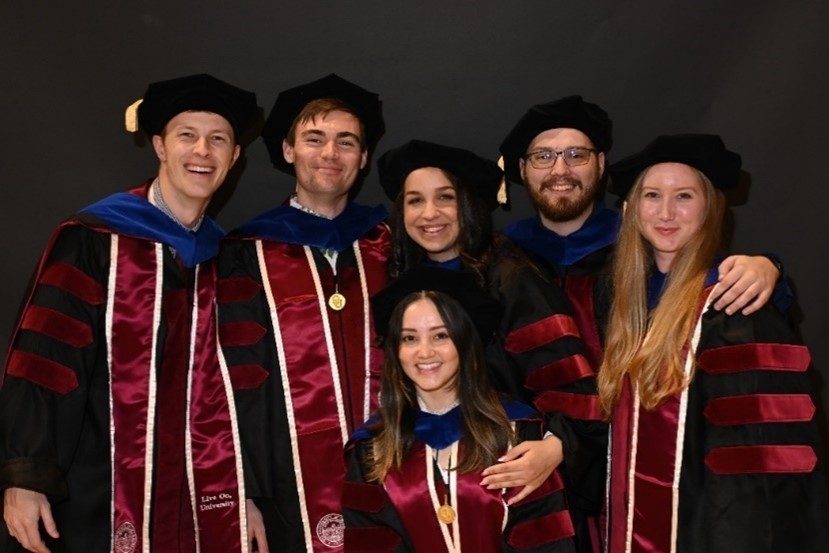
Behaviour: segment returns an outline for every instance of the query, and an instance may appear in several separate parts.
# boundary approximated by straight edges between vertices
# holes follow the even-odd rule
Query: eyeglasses
[[[591,154],[598,150],[582,147],[570,147],[559,151],[550,149],[537,150],[524,155],[523,159],[528,160],[534,169],[547,169],[554,166],[559,156],[561,156],[568,167],[572,167],[584,165],[589,161]]]

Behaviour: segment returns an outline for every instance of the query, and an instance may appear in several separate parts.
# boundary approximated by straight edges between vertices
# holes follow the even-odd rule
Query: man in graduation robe
[[[0,397],[0,482],[4,492],[4,516],[10,536],[4,550],[59,551],[197,551],[247,551],[240,448],[233,427],[233,407],[228,374],[219,365],[216,340],[214,258],[223,232],[203,211],[240,154],[239,139],[260,116],[254,95],[208,75],[197,75],[151,84],[137,110],[138,123],[150,139],[159,161],[158,175],[139,186],[89,206],[57,227],[40,261],[12,341]]]
[[[506,180],[524,185],[537,211],[537,216],[517,221],[504,229],[504,233],[528,253],[539,266],[561,285],[572,305],[575,321],[593,367],[601,364],[603,332],[608,315],[610,291],[602,279],[616,240],[620,221],[619,213],[604,206],[603,196],[606,157],[612,145],[612,121],[602,108],[576,95],[530,107],[500,145]],[[747,314],[757,309],[767,301],[780,273],[776,265],[767,257],[731,256],[720,267],[720,296],[713,306],[731,313],[744,309]],[[571,512],[577,525],[580,512],[596,517],[600,509],[604,485],[606,440],[601,438],[580,451],[565,451],[563,471],[567,480],[568,460],[579,462],[578,481],[568,480],[567,486]],[[585,435],[605,436],[594,428],[603,424],[593,375],[573,374],[570,381],[559,381],[560,389],[573,392],[562,405],[561,412],[586,426]],[[597,550],[599,542],[595,524],[579,529],[580,546],[583,551]],[[585,381],[589,381],[591,392],[585,393]],[[590,544],[583,537],[590,533]]]
[[[334,75],[281,92],[261,134],[276,168],[296,177],[294,194],[282,205],[253,219],[226,238],[220,253],[218,295],[221,346],[235,390],[244,455],[247,493],[260,508],[271,551],[341,551],[344,528],[340,500],[345,471],[342,450],[350,434],[364,422],[376,404],[382,357],[369,315],[369,297],[384,286],[390,244],[385,209],[365,207],[350,201],[354,188],[384,127],[378,96]]]

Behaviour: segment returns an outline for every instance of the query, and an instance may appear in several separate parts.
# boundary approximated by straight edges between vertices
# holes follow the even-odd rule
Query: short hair
[[[350,114],[358,120],[359,124],[360,134],[359,138],[361,151],[367,151],[367,146],[365,135],[365,126],[356,111],[347,104],[336,98],[322,98],[313,100],[306,104],[296,117],[291,125],[285,138],[288,144],[292,146],[295,144],[296,132],[296,128],[300,125],[310,121],[314,121],[319,117],[324,117],[333,111],[342,111]]]

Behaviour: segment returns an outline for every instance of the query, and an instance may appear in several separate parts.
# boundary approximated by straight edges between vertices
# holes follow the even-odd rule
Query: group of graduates
[[[810,380],[810,356],[783,314],[788,300],[775,257],[724,256],[725,189],[737,186],[742,162],[715,134],[660,135],[640,151],[611,165],[612,123],[605,110],[574,95],[531,107],[501,143],[502,165],[455,147],[413,139],[377,159],[378,177],[392,208],[362,206],[351,200],[385,127],[379,96],[333,74],[280,93],[263,126],[256,95],[204,74],[150,84],[136,112],[138,126],[151,141],[159,163],[158,176],[83,209],[56,229],[41,258],[13,336],[0,395],[0,473],[8,551],[142,552],[253,551],[377,552],[824,551],[829,539],[829,510]],[[295,177],[295,189],[287,199],[274,190],[274,207],[226,235],[204,212],[246,144],[260,133],[275,168]],[[538,213],[495,233],[492,218],[507,183],[523,184]],[[622,198],[622,213],[603,206],[605,190]]]

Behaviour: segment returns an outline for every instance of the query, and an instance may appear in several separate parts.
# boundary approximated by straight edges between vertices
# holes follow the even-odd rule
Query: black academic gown
[[[347,476],[343,496],[347,552],[404,552],[427,551],[436,553],[449,551],[441,526],[446,526],[448,536],[452,536],[452,525],[444,525],[437,517],[427,480],[428,464],[434,462],[425,453],[426,443],[436,449],[448,447],[460,437],[459,407],[445,415],[437,416],[420,412],[415,423],[416,440],[402,467],[389,472],[382,486],[367,480],[368,467],[366,459],[371,446],[371,432],[369,428],[359,430],[346,449]],[[451,479],[457,479],[457,494],[454,505],[461,547],[464,551],[493,552],[575,552],[574,530],[568,514],[560,478],[554,473],[531,495],[509,508],[505,502],[517,491],[487,490],[478,484],[482,477],[479,473],[452,474]],[[519,441],[539,439],[544,432],[545,422],[528,407],[508,401],[505,406],[509,418],[514,422]],[[447,491],[441,476],[434,474],[434,487],[438,505]]]
[[[136,475],[116,472],[116,480],[132,490],[112,497],[114,462],[143,464],[147,449],[143,438],[148,419],[142,418],[139,427],[118,418],[120,400],[135,402],[125,410],[139,413],[143,389],[136,384],[154,372],[156,395],[150,473],[153,480],[150,499],[149,542],[154,550],[195,551],[194,513],[188,481],[185,445],[188,372],[191,349],[195,272],[175,259],[168,246],[119,234],[98,217],[84,212],[58,228],[43,255],[13,339],[0,398],[0,486],[30,489],[47,495],[61,538],[45,540],[51,551],[80,551],[101,552],[134,544],[141,549],[142,522],[118,510],[112,522],[112,502],[123,506],[134,500],[140,512],[144,494],[143,483],[137,489],[126,483]],[[163,263],[156,332],[152,330],[154,302],[143,277],[131,289],[122,284],[148,267],[152,274],[159,270],[154,264],[159,254]],[[210,399],[213,411],[225,420],[229,414],[220,394]],[[212,294],[199,301],[209,319],[212,315]],[[228,522],[224,532],[236,532],[236,542],[240,539],[238,509],[234,525]],[[118,342],[112,349],[107,330],[112,320]],[[155,366],[151,372],[141,360],[154,354]],[[235,460],[225,479],[236,484]],[[9,537],[4,550],[18,550],[17,541]],[[167,217],[146,203],[150,217]],[[119,254],[119,270],[113,271],[112,252]],[[147,185],[131,192],[146,198]],[[111,433],[115,436],[117,461],[113,460]],[[217,369],[214,345],[209,371]],[[201,265],[202,279],[210,279],[211,272]],[[216,440],[216,452],[228,445]],[[201,340],[196,347],[207,351]],[[118,299],[131,293],[133,299]],[[108,359],[123,354],[125,359]],[[120,288],[114,293],[111,282]]]
[[[341,551],[343,534],[340,499],[345,470],[341,453],[349,435],[364,422],[376,404],[383,358],[370,317],[368,298],[384,286],[390,243],[384,210],[351,205],[333,222],[284,205],[266,213],[227,237],[218,259],[218,302],[221,344],[234,387],[244,459],[247,493],[261,509],[272,552]],[[320,249],[329,248],[338,251],[335,272]],[[336,291],[346,299],[343,309],[332,308],[328,301]]]
[[[809,352],[798,341],[788,323],[771,305],[748,317],[705,309],[699,323],[699,339],[694,350],[694,374],[689,388],[651,411],[636,408],[633,389],[627,381],[611,423],[610,480],[608,511],[609,551],[623,551],[629,534],[634,551],[667,551],[673,546],[681,553],[825,551],[829,542],[829,505],[811,382]],[[634,457],[636,474],[631,477]]]

